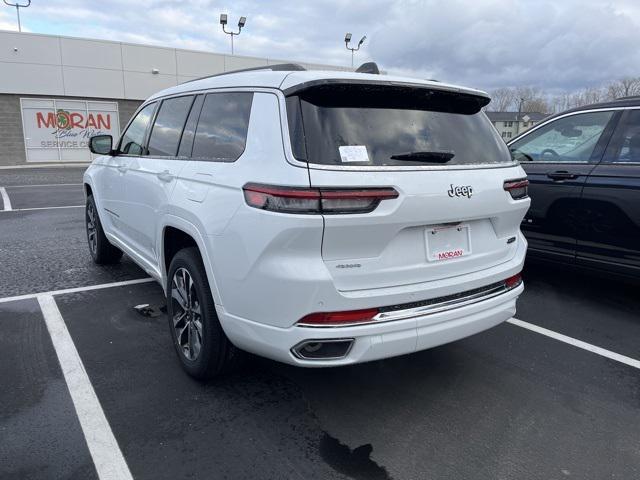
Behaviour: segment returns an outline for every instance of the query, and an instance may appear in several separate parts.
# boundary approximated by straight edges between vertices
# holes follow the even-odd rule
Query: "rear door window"
[[[197,159],[220,161],[235,161],[241,156],[245,149],[253,94],[249,92],[229,92],[227,93],[212,93],[207,95],[201,110],[193,144],[192,158]]]
[[[157,115],[150,135],[147,154],[153,156],[174,157],[177,155],[178,147],[185,123],[194,98],[193,96],[182,96],[164,100],[161,105]]]
[[[326,86],[294,94],[287,98],[287,110],[292,150],[296,159],[315,164],[353,166],[465,165],[510,163],[511,159],[504,143],[480,108],[489,100],[480,96],[415,87],[400,87],[371,84],[367,85],[344,85]]]

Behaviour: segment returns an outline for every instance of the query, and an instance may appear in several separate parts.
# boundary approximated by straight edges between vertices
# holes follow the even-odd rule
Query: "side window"
[[[205,96],[201,94],[196,97],[186,122],[180,143],[180,146],[178,152],[178,157],[186,158],[191,157],[191,154],[197,123]]]
[[[245,147],[253,94],[248,92],[231,92],[229,93],[212,93],[207,95],[203,105],[195,135],[192,153],[193,158],[223,161],[235,161],[244,151]]]
[[[141,109],[128,127],[121,139],[119,147],[119,151],[121,154],[137,156],[141,155],[143,151],[145,135],[156,105],[154,102]]]
[[[610,111],[595,112],[571,115],[551,122],[543,126],[509,146],[514,159],[524,163],[528,161],[551,162],[589,162],[600,138],[614,112]]]
[[[620,163],[640,163],[640,110],[629,110],[624,121],[617,129],[607,155],[606,161]]]
[[[147,154],[151,156],[167,156],[174,157],[177,155],[178,147],[185,123],[190,109],[193,102],[194,96],[182,96],[164,100],[161,105],[157,115],[150,135]]]

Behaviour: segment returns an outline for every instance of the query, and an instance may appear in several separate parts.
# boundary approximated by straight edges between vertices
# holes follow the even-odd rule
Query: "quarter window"
[[[187,116],[193,102],[193,96],[184,96],[167,99],[163,101],[153,126],[149,141],[148,150],[147,154],[151,156],[167,156],[174,157],[177,153],[180,140]]]
[[[138,112],[136,116],[129,125],[121,139],[119,150],[121,154],[137,156],[142,154],[144,146],[144,140],[147,128],[149,124],[155,108],[155,103],[151,103]]]
[[[607,161],[612,161],[618,163],[640,163],[640,110],[630,110],[623,125],[617,129],[611,149],[611,153],[607,153]]]
[[[601,111],[567,116],[551,122],[534,131],[530,134],[510,145],[510,149],[514,159],[522,162],[533,161],[584,163],[592,161],[592,156],[602,134],[613,115],[613,111]]]
[[[234,161],[241,156],[245,148],[253,94],[248,92],[231,92],[229,93],[212,93],[207,95],[203,105],[195,135],[192,153],[192,158],[222,161]]]

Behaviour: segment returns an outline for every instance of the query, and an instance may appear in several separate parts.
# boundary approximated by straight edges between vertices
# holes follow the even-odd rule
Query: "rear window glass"
[[[348,86],[325,86],[320,89],[310,89],[287,98],[287,109],[292,149],[296,159],[316,164],[351,166],[464,165],[506,163],[512,161],[506,146],[480,108],[488,101],[483,97],[453,92],[440,92],[423,88],[394,87],[377,85],[352,85]]]
[[[253,95],[249,92],[234,92],[232,93],[213,93],[206,96],[200,115],[195,135],[192,153],[192,158],[222,161],[234,161],[241,156],[245,148]]]
[[[180,140],[185,122],[193,101],[194,96],[183,96],[181,97],[171,98],[163,101],[153,126],[149,141],[148,150],[148,155],[155,156],[176,156]]]

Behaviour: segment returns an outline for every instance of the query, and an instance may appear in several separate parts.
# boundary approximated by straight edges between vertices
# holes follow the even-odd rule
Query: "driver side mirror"
[[[111,153],[113,144],[113,139],[111,135],[97,135],[90,138],[89,143],[89,148],[92,153],[100,155],[107,155]]]

